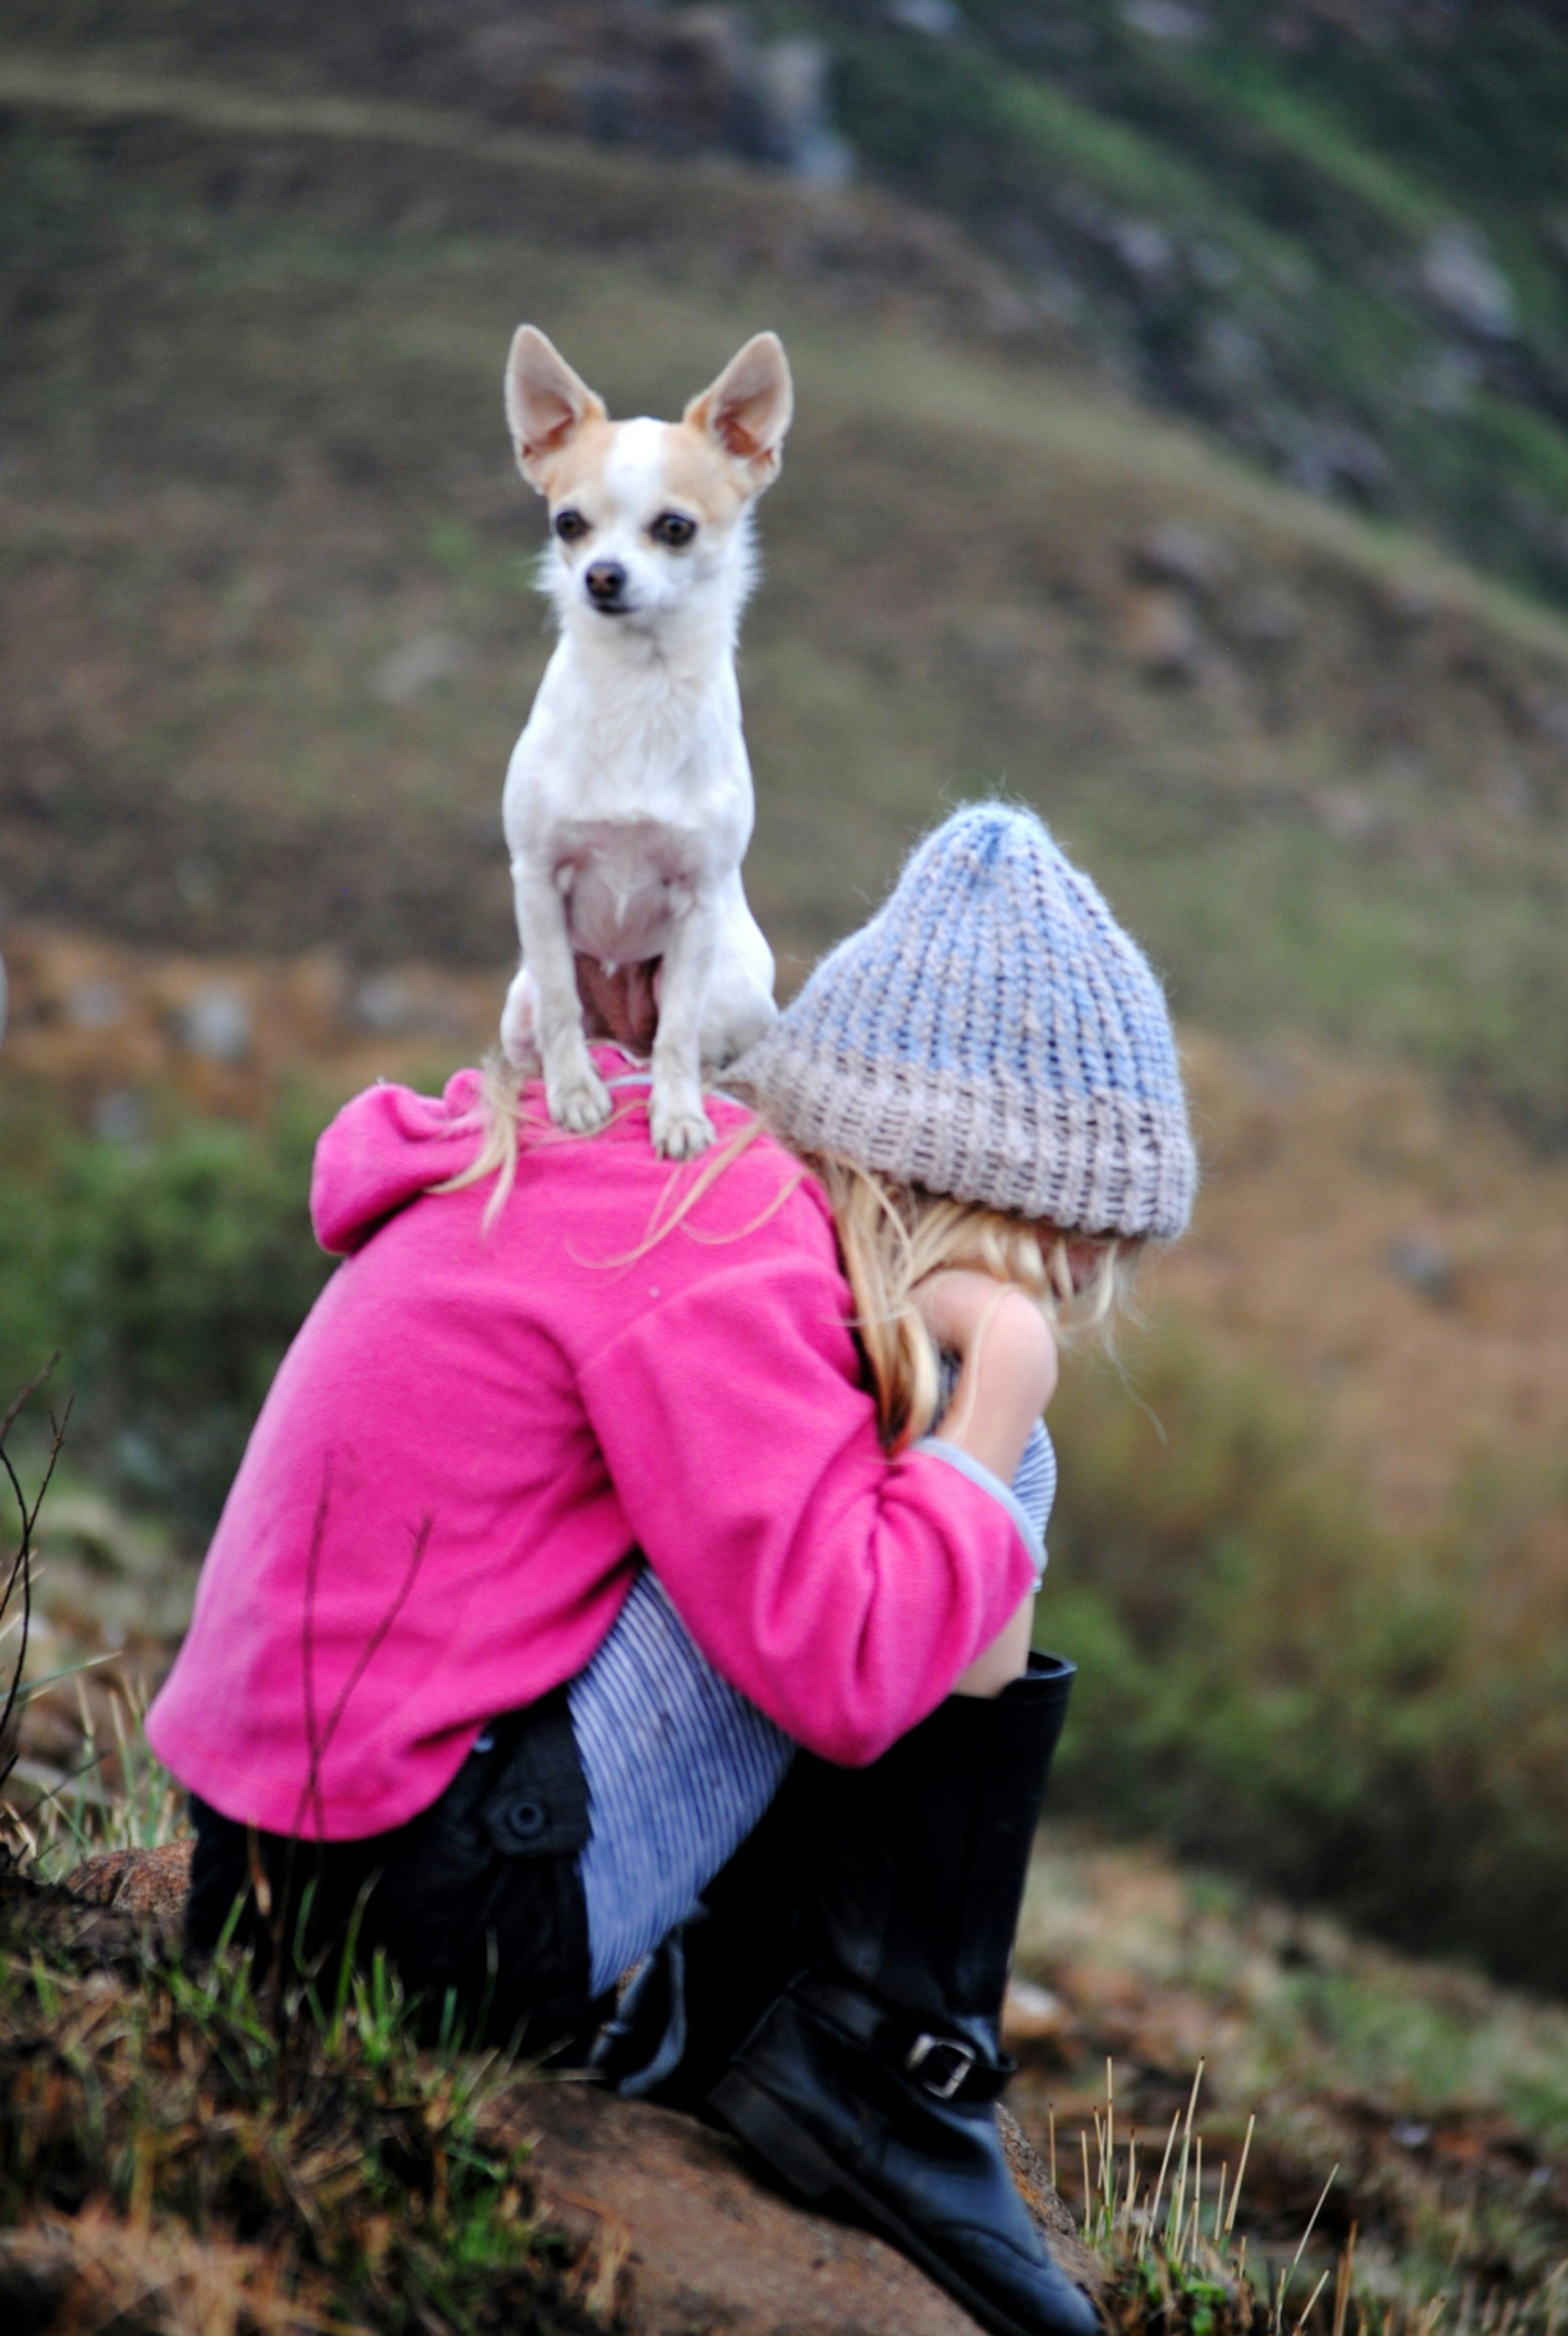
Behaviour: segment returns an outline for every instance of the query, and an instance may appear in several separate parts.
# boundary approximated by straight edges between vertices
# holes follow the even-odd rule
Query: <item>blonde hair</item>
[[[930,1430],[942,1397],[940,1356],[914,1295],[920,1282],[940,1270],[972,1270],[1022,1289],[1036,1301],[1064,1343],[1086,1329],[1107,1333],[1113,1316],[1130,1295],[1132,1263],[1141,1243],[1074,1231],[918,1188],[838,1156],[791,1153],[803,1163],[756,1220],[724,1236],[706,1236],[686,1224],[693,1239],[739,1240],[768,1220],[811,1172],[825,1189],[855,1307],[852,1324],[865,1359],[885,1446],[894,1453]],[[522,1075],[497,1054],[482,1066],[482,1143],[471,1165],[431,1191],[452,1193],[495,1175],[482,1221],[487,1230],[513,1188],[523,1139]],[[675,1170],[636,1249],[599,1263],[617,1267],[641,1257],[683,1222],[735,1158],[766,1130],[765,1104],[752,1096],[753,1114],[726,1142],[714,1147],[680,1195],[669,1205],[685,1170]],[[527,1125],[529,1145],[576,1140],[542,1118]],[[1086,1272],[1075,1271],[1074,1250],[1091,1251]],[[614,1125],[638,1106],[629,1104],[605,1124]]]
[[[1083,1235],[970,1202],[931,1193],[834,1156],[807,1159],[827,1192],[856,1307],[855,1325],[874,1388],[884,1444],[895,1452],[930,1430],[942,1397],[940,1358],[915,1297],[919,1284],[940,1270],[969,1270],[1021,1288],[1032,1298],[1065,1342],[1086,1329],[1107,1332],[1114,1312],[1130,1295],[1132,1245],[1114,1237]],[[1076,1274],[1073,1249],[1091,1250],[1086,1273]]]

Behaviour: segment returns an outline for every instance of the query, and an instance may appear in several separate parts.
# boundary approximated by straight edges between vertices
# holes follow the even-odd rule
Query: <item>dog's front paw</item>
[[[710,1144],[716,1134],[698,1096],[678,1092],[673,1095],[660,1093],[656,1086],[650,1105],[650,1125],[654,1147],[663,1156],[675,1162],[694,1158]]]
[[[559,1127],[571,1133],[587,1135],[602,1127],[611,1115],[612,1103],[609,1091],[587,1057],[563,1073],[546,1074],[547,1099],[551,1118]]]

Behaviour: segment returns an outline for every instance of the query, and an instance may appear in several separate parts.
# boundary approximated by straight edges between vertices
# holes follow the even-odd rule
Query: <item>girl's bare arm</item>
[[[937,1343],[960,1357],[959,1378],[937,1435],[979,1462],[1004,1483],[1012,1482],[1029,1436],[1056,1388],[1057,1364],[1055,1337],[1037,1306],[1025,1292],[976,1273],[955,1271],[933,1276],[918,1292],[922,1315]],[[1030,1646],[1034,1601],[1032,1593],[1022,1601],[1005,1628],[956,1681],[954,1692],[993,1697],[1025,1670]]]

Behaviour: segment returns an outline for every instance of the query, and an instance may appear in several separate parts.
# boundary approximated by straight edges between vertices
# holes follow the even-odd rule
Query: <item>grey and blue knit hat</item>
[[[917,847],[882,910],[830,952],[766,1036],[733,1066],[730,1077],[755,1093],[770,1123],[792,1146],[836,1155],[932,1191],[1083,1231],[1174,1239],[1187,1227],[1197,1169],[1172,1025],[1157,978],[1090,880],[1066,860],[1040,820],[1024,810],[992,803],[962,809]]]

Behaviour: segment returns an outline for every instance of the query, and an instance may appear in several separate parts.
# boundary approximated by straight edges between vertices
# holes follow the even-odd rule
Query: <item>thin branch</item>
[[[63,1447],[72,1409],[69,1399],[58,1421],[51,1415],[52,1445],[37,1490],[30,1507],[5,1443],[4,1434],[0,1434],[0,1464],[16,1498],[20,1519],[20,1541],[0,1601],[0,1612],[8,1604],[20,1576],[23,1592],[21,1628],[15,1660],[0,1714],[0,1788],[8,1778],[19,1755],[19,1741],[8,1753],[4,1749],[17,1705],[30,1641],[33,1594],[32,1552],[34,1531]],[[7,1413],[7,1424],[13,1423],[21,1406],[18,1400]],[[33,1382],[31,1392],[42,1384],[47,1370]]]
[[[15,1397],[4,1414],[0,1416],[0,1445],[4,1445],[16,1419],[26,1404],[53,1374],[61,1358],[57,1351]]]
[[[292,1833],[297,1837],[307,1806],[313,1811],[317,1842],[325,1838],[325,1805],[321,1788],[321,1773],[324,1761],[351,1698],[391,1631],[413,1591],[425,1555],[433,1525],[433,1515],[424,1515],[414,1533],[409,1562],[397,1591],[342,1686],[323,1728],[318,1728],[315,1697],[315,1617],[320,1563],[331,1500],[331,1455],[326,1463],[307,1559],[302,1632],[308,1770],[296,1811]]]
[[[320,1750],[323,1760],[352,1695],[386,1639],[413,1591],[425,1554],[433,1524],[433,1517],[427,1514],[422,1518],[414,1537],[409,1563],[398,1591],[339,1693],[322,1737]]]

